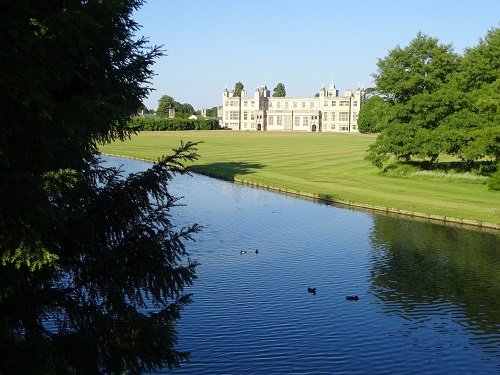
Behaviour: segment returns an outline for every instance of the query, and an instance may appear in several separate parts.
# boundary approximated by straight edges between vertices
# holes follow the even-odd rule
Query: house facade
[[[313,132],[358,132],[357,119],[360,109],[363,104],[365,96],[364,90],[358,87],[357,91],[346,90],[343,97],[339,93],[332,81],[328,89],[323,86],[316,97],[272,97],[265,84],[255,90],[253,96],[248,96],[246,91],[242,90],[240,97],[234,96],[233,91],[224,90],[222,95],[221,126],[235,130],[258,131],[290,131]]]

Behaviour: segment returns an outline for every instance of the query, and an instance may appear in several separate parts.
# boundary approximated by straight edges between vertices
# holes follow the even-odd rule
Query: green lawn
[[[491,191],[481,182],[453,182],[419,178],[401,178],[381,176],[377,168],[370,165],[363,159],[369,144],[376,140],[374,135],[349,134],[221,131],[185,131],[181,132],[143,132],[127,141],[114,143],[101,148],[103,153],[132,157],[155,161],[162,155],[171,154],[172,148],[179,146],[181,141],[204,141],[197,149],[202,158],[192,164],[187,164],[192,170],[259,183],[266,185],[329,197],[339,200],[393,208],[449,217],[500,224],[500,192]]]

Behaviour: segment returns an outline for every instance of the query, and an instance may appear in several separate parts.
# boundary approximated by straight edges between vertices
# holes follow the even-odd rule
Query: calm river
[[[500,373],[500,235],[340,208],[196,175],[176,177],[171,186],[171,194],[185,197],[180,201],[187,205],[173,210],[173,220],[181,226],[197,222],[203,226],[203,231],[195,235],[196,242],[186,243],[191,257],[199,261],[198,278],[190,289],[194,302],[185,309],[178,327],[179,337],[178,349],[191,351],[191,363],[166,373],[183,374],[483,374]],[[146,168],[148,164],[124,159],[106,158],[111,164],[122,165],[127,173]],[[358,301],[345,300],[348,295],[359,295]],[[317,289],[316,296],[308,292],[309,286]]]

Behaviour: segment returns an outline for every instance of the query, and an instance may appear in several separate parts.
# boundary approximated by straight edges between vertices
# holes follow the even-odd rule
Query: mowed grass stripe
[[[101,148],[101,152],[156,161],[159,156],[170,154],[172,149],[178,147],[181,141],[203,141],[197,149],[201,157],[197,162],[185,164],[195,171],[244,180],[280,188],[321,195],[344,201],[368,204],[450,217],[500,224],[500,193],[488,190],[486,185],[479,183],[442,181],[437,179],[407,178],[398,178],[379,175],[379,170],[363,160],[368,147],[375,139],[376,135],[312,133],[214,131],[185,131],[181,132],[143,132],[124,142],[116,142]]]

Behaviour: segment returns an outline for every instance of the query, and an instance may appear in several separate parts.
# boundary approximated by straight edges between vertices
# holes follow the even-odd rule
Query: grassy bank
[[[377,168],[370,165],[363,159],[368,145],[376,139],[374,135],[311,133],[211,131],[187,131],[183,132],[143,132],[125,142],[116,142],[101,148],[101,152],[156,161],[159,156],[168,154],[183,141],[204,141],[198,148],[201,158],[193,164],[186,164],[194,171],[234,178],[286,189],[315,194],[340,200],[457,218],[500,224],[500,193],[491,191],[480,181],[475,182],[425,178],[408,178],[381,176]]]

